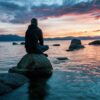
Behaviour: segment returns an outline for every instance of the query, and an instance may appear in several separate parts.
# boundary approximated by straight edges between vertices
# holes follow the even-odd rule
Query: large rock
[[[29,81],[25,76],[21,75],[16,73],[17,74],[13,73],[8,73],[4,74],[0,74],[0,95],[2,95],[10,92],[14,89],[16,89],[16,88],[21,86],[27,82]]]
[[[26,54],[26,55],[22,57],[22,58],[18,64],[17,67],[14,67],[9,70],[9,72],[20,73],[21,74],[33,76],[31,75],[39,75],[37,76],[41,75],[39,76],[43,75],[47,75],[51,74],[53,69],[51,64],[47,57],[43,56],[45,55],[39,54]]]
[[[94,41],[89,43],[89,45],[100,45],[100,40],[96,40]]]
[[[28,80],[25,76],[15,73],[7,73],[5,74],[0,74],[0,82],[2,82],[2,83],[7,85],[11,87],[12,88],[16,88],[22,85],[27,82],[28,82]]]
[[[70,51],[77,50],[83,48],[84,48],[84,47],[81,42],[81,40],[77,39],[73,39],[71,42],[71,43],[68,50],[66,51]]]

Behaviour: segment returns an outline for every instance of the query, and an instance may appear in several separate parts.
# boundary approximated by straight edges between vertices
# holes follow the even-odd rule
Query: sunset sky
[[[15,34],[19,35],[24,36],[28,26],[30,24],[30,20],[34,17],[38,19],[39,23],[39,26],[42,30],[44,34],[44,37],[57,37],[76,36],[74,37],[83,36],[100,36],[100,0],[0,0],[0,34]]]

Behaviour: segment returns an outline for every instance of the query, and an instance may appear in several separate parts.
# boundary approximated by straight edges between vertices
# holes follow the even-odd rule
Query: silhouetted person
[[[38,27],[38,23],[36,18],[33,18],[31,21],[31,23],[28,28],[26,32],[25,39],[25,44],[26,52],[30,54],[30,53],[43,54],[44,51],[48,50],[48,46],[44,46],[43,35],[42,30]]]

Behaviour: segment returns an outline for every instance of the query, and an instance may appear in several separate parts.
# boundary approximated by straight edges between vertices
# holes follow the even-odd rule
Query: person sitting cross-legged
[[[45,54],[43,55],[47,56],[47,54],[42,53],[49,49],[50,48],[46,45],[44,45],[43,35],[42,31],[38,26],[38,22],[36,18],[33,18],[31,21],[31,23],[28,28],[25,35],[25,48],[27,53],[29,54],[33,53],[40,54]]]

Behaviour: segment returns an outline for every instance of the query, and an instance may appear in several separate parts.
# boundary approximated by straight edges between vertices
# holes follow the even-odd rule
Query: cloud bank
[[[21,24],[26,23],[28,23],[32,17],[40,18],[41,19],[45,19],[49,17],[57,17],[69,14],[91,14],[95,19],[99,19],[100,17],[100,0],[16,0],[18,1],[12,0],[8,0],[10,1],[4,0],[0,0],[0,20],[1,22],[14,23],[16,24],[17,23]]]

